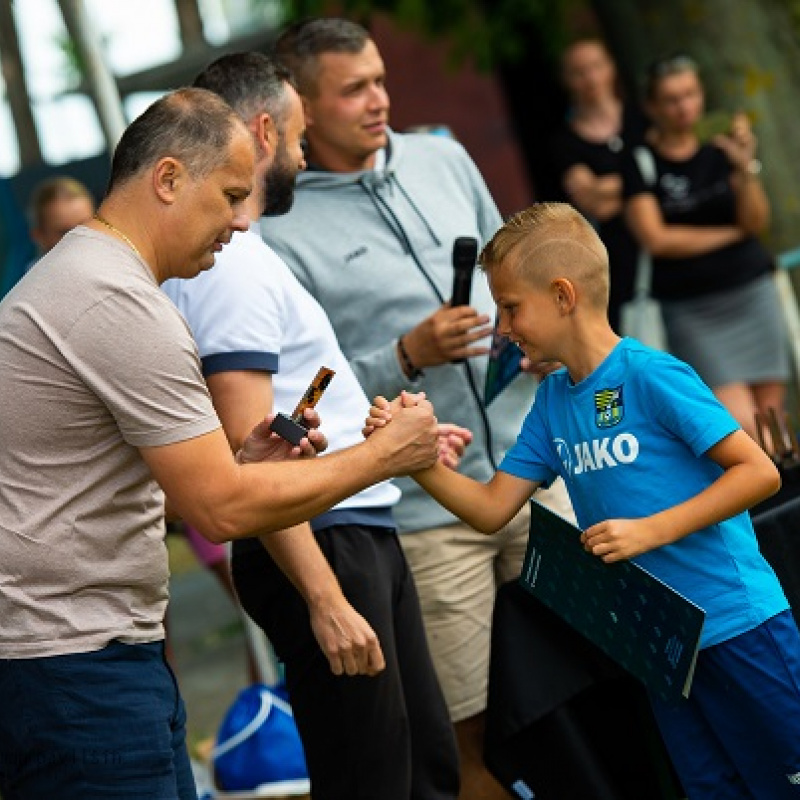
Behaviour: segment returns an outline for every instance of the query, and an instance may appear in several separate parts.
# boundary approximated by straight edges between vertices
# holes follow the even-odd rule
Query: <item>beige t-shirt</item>
[[[158,446],[194,438],[220,427],[205,385],[193,339],[183,319],[158,286],[151,272],[127,245],[82,226],[69,234],[22,279],[0,304],[0,658],[27,658],[96,650],[114,639],[132,643],[163,639],[163,618],[168,595],[168,564],[164,540],[163,495],[137,449],[142,446]]]

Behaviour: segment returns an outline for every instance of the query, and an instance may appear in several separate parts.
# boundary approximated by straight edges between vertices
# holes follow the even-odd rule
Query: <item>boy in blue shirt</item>
[[[654,713],[689,800],[776,800],[800,797],[800,636],[777,578],[759,551],[747,509],[778,490],[781,477],[766,454],[738,425],[689,366],[668,355],[616,335],[607,323],[608,261],[604,246],[586,220],[568,204],[540,203],[518,214],[499,230],[480,256],[498,307],[501,332],[517,343],[532,362],[555,360],[565,365],[543,381],[517,441],[486,485],[438,465],[414,476],[433,497],[475,528],[490,533],[502,527],[528,500],[536,489],[563,475],[581,527],[585,549],[607,562],[630,558],[706,610],[706,621],[691,696],[672,705],[651,696]],[[364,432],[388,422],[393,405],[378,397]],[[415,401],[407,395],[394,403]]]

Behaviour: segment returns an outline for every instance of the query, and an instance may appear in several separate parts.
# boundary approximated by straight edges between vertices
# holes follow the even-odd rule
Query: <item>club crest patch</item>
[[[595,392],[595,400],[596,422],[598,428],[608,428],[618,425],[623,419],[624,415],[623,392],[623,385],[614,388],[602,389]]]

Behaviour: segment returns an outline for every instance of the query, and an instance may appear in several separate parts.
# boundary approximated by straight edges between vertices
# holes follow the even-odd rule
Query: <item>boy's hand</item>
[[[365,425],[362,430],[362,435],[366,438],[378,428],[383,427],[391,420],[391,416],[392,404],[385,398],[381,396],[376,396],[369,411],[369,415],[365,421]]]
[[[581,541],[587,551],[609,563],[632,558],[660,546],[665,543],[658,527],[649,517],[638,519],[615,519],[607,520],[587,528],[581,536]]]
[[[439,461],[445,466],[451,469],[457,468],[467,446],[472,442],[473,436],[470,430],[451,423],[438,423],[439,451]]]
[[[392,419],[392,412],[404,408],[412,407],[423,404],[430,405],[426,398],[425,392],[413,393],[403,390],[400,395],[390,402],[382,396],[376,396],[374,399],[361,434],[366,438],[378,428],[383,427]]]
[[[466,448],[472,441],[473,435],[470,430],[451,423],[439,423],[437,427],[438,437],[439,461],[449,468],[456,470]],[[374,398],[369,414],[365,421],[362,433],[365,438],[372,434],[377,428],[383,427],[391,421],[393,411],[404,405],[415,404],[416,400],[425,398],[424,392],[417,395],[404,392],[392,402],[381,396]]]

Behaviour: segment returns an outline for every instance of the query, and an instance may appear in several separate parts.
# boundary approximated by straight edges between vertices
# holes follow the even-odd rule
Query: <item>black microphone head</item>
[[[454,271],[454,277],[451,301],[451,306],[468,305],[470,296],[472,273],[477,260],[478,250],[478,240],[473,237],[457,237],[454,242],[452,260]]]
[[[478,251],[478,240],[473,237],[462,236],[455,239],[453,247],[453,265],[455,269],[472,269],[477,261]]]

